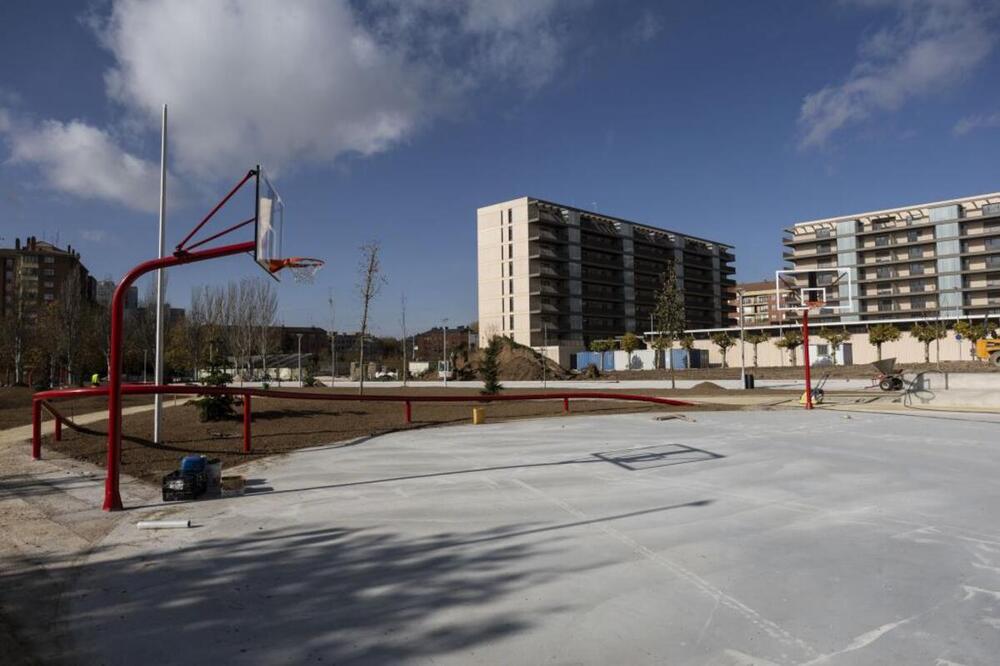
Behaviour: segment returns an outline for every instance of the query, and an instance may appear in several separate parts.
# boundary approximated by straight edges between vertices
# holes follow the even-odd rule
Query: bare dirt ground
[[[35,391],[27,387],[2,387],[0,391],[0,431],[17,426],[29,424],[31,420],[31,399]],[[59,408],[68,418],[76,414],[83,414],[101,410],[107,408],[107,397],[92,397],[63,402]],[[152,398],[147,396],[126,396],[123,400],[123,407],[152,403]]]
[[[166,410],[164,428],[168,438],[159,444],[152,443],[153,414],[147,412],[124,417],[122,465],[126,474],[157,485],[164,474],[177,468],[180,458],[187,454],[201,453],[221,460],[225,468],[247,461],[317,445],[347,441],[394,431],[469,422],[474,403],[412,403],[413,423],[405,424],[402,404],[393,402],[331,402],[253,398],[252,454],[243,454],[242,406],[237,403],[235,416],[225,421],[200,423],[195,406],[186,403]],[[54,442],[51,436],[44,437],[43,449],[99,466],[104,466],[106,453],[106,421],[75,429],[64,429],[62,442]],[[657,411],[702,411],[734,408],[730,406],[700,404],[695,407],[674,407],[654,404],[591,400],[571,400],[571,414],[626,413]],[[485,405],[488,421],[546,417],[564,417],[561,400],[501,402]],[[366,390],[368,394],[478,396],[478,391],[469,389],[376,389]],[[709,386],[700,389],[669,391],[646,390],[638,393],[649,395],[699,396],[703,399],[725,389]],[[345,389],[324,389],[332,393],[354,395],[353,391]]]

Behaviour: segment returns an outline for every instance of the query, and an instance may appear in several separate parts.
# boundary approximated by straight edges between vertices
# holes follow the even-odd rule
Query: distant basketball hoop
[[[837,311],[850,309],[853,304],[853,290],[850,270],[838,268],[780,269],[775,274],[775,293],[778,310],[801,314],[804,363],[805,392],[803,396],[803,403],[806,409],[813,409],[813,394],[810,362],[809,313],[828,314]]]

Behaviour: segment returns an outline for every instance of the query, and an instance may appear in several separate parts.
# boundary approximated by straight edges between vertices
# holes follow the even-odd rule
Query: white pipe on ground
[[[166,529],[189,528],[191,525],[190,520],[151,520],[147,521],[139,521],[136,525],[138,529]]]

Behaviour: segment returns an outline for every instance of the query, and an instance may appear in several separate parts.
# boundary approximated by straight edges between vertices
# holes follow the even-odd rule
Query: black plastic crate
[[[162,482],[162,491],[163,501],[177,501],[197,499],[205,493],[207,488],[207,475],[203,472],[195,474],[174,471],[164,476]]]

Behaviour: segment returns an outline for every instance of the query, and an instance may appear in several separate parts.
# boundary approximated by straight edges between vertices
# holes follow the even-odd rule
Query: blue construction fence
[[[585,370],[589,365],[594,365],[602,371],[621,370],[631,369],[636,370],[653,369],[655,365],[652,350],[641,350],[630,355],[621,351],[593,352],[580,352],[574,355],[572,367],[577,370]],[[674,368],[680,369],[708,367],[708,352],[704,350],[693,350],[673,349],[670,354],[670,362]]]

